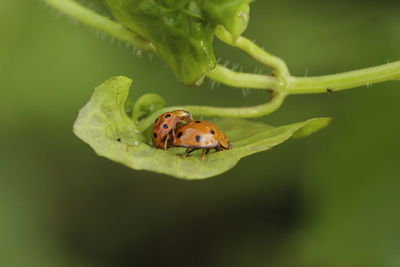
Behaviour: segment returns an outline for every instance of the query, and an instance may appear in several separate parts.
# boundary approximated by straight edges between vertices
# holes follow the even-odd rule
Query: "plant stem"
[[[374,83],[392,80],[400,79],[400,61],[378,66],[337,74],[311,77],[297,77],[291,76],[285,62],[281,59],[270,54],[247,39],[243,37],[238,37],[235,41],[232,37],[230,33],[225,30],[221,25],[216,30],[216,34],[219,39],[228,44],[242,50],[259,62],[274,69],[278,80],[280,82],[278,87],[273,87],[277,90],[283,90],[290,94],[302,94],[321,93],[338,91],[366,85],[368,86]]]
[[[223,66],[219,65],[207,74],[208,77],[224,84],[235,87],[254,89],[275,89],[279,87],[285,88],[288,94],[323,93],[328,90],[337,91],[389,80],[400,79],[400,61],[370,68],[343,73],[330,75],[311,77],[296,77],[290,76],[287,66],[283,60],[270,54],[247,39],[243,37],[239,37],[234,41],[232,37],[223,27],[218,27],[216,31],[217,36],[223,41],[242,50],[261,63],[274,69],[278,77],[283,77],[284,81],[271,76],[255,74],[235,72]],[[96,13],[72,0],[42,0],[61,12],[74,18],[83,23],[110,35],[135,47],[156,54],[156,50],[152,44],[142,39],[136,34],[118,23],[110,19]]]
[[[176,110],[181,109],[189,111],[193,115],[200,116],[204,116],[208,117],[213,116],[231,118],[250,118],[257,117],[269,114],[273,112],[279,108],[282,104],[286,96],[286,94],[282,92],[275,92],[270,101],[264,104],[254,106],[250,107],[240,107],[228,108],[205,106],[181,106],[167,107],[162,109],[143,119],[139,123],[139,130],[143,131],[152,125],[152,124],[157,117],[163,113],[172,110]]]
[[[239,48],[259,62],[272,68],[276,77],[264,75],[236,72],[218,64],[215,69],[207,73],[208,77],[216,81],[230,86],[254,89],[269,89],[275,92],[270,102],[252,107],[228,108],[201,106],[194,106],[172,107],[166,108],[140,121],[139,128],[143,130],[150,126],[155,117],[168,110],[175,109],[186,109],[196,115],[243,118],[257,117],[269,114],[279,108],[288,94],[301,94],[320,93],[343,90],[384,81],[400,79],[400,61],[374,67],[337,74],[312,77],[294,77],[290,75],[287,65],[282,59],[270,54],[249,40],[243,37],[234,38],[222,26],[218,26],[215,33],[219,39],[232,46]],[[72,0],[42,0],[61,12],[74,18],[83,23],[110,35],[137,48],[157,55],[157,52],[153,44],[143,39],[137,34],[129,30],[115,21],[100,15]]]
[[[222,41],[230,45],[238,48],[242,50],[254,59],[262,64],[263,64],[272,68],[275,74],[282,83],[281,86],[287,86],[287,80],[291,77],[287,66],[285,62],[280,58],[270,54],[263,49],[258,46],[253,42],[244,37],[240,36],[238,38],[234,39],[231,34],[227,31],[222,26],[218,26],[215,32],[216,36]]]
[[[72,0],[43,0],[44,2],[63,13],[70,16],[87,25],[99,30],[133,46],[139,49],[147,51],[151,53],[156,54],[155,47],[151,43],[144,40],[138,35],[127,29],[118,23],[108,18],[98,14],[76,2]]]
[[[247,73],[236,72],[225,67],[221,65],[217,65],[213,70],[207,73],[207,75],[209,78],[221,83],[227,85],[234,87],[256,89],[269,89],[273,90],[279,86],[279,82],[276,78],[271,76]]]
[[[367,86],[380,82],[392,80],[400,79],[400,60],[392,63],[353,71],[330,75],[311,77],[292,77],[288,88],[287,89],[288,94],[303,94],[320,93],[338,91],[352,88],[366,85]]]

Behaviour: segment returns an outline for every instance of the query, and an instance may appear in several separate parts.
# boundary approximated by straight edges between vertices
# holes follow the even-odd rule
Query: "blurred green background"
[[[71,129],[79,109],[87,102],[95,86],[112,75],[125,75],[134,79],[133,98],[149,92],[160,93],[170,105],[199,104],[241,106],[259,103],[264,96],[262,92],[249,92],[223,86],[212,89],[207,81],[199,89],[181,86],[158,59],[134,55],[132,49],[67,18],[38,1],[0,1],[0,141],[0,266],[281,266],[400,266],[400,133],[399,118],[400,81],[394,81],[332,94],[295,96],[288,99],[279,111],[260,120],[279,125],[321,116],[331,116],[335,120],[328,128],[306,139],[292,140],[272,150],[254,155],[243,160],[232,170],[215,178],[201,181],[186,181],[144,171],[135,171],[97,156],[89,147],[74,136]],[[400,2],[396,0],[368,1],[258,1],[252,4],[252,20],[245,35],[270,51],[286,60],[294,75],[318,75],[345,71],[400,60]],[[219,58],[242,64],[246,72],[261,68],[239,52],[216,41],[215,46]],[[85,2],[102,13],[97,0]]]

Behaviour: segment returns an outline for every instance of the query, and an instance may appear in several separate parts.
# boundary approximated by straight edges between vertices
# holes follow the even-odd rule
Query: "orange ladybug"
[[[170,142],[171,136],[175,136],[175,131],[177,127],[184,123],[192,121],[191,115],[188,111],[182,110],[175,110],[168,112],[164,113],[158,117],[155,121],[153,125],[152,137],[153,143],[155,147],[160,148],[167,150],[169,142]]]
[[[197,149],[203,149],[201,156],[201,159],[204,159],[205,155],[213,148],[217,151],[227,150],[232,147],[228,139],[223,132],[218,129],[215,125],[210,122],[203,120],[199,120],[193,121],[183,125],[176,130],[176,134],[173,138],[170,146],[181,147],[186,147],[187,149],[183,157],[186,158],[189,154]]]

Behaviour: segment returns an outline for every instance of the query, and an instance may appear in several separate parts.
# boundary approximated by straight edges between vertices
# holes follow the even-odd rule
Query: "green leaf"
[[[134,121],[130,119],[123,109],[132,81],[125,77],[112,77],[96,88],[91,100],[82,108],[74,125],[74,133],[93,148],[97,154],[125,165],[133,169],[152,171],[186,179],[202,179],[218,175],[234,167],[241,158],[262,151],[267,150],[285,141],[294,136],[306,136],[326,126],[329,122],[330,118],[318,118],[279,127],[273,127],[260,122],[240,119],[220,119],[214,122],[226,133],[234,147],[230,150],[219,152],[212,152],[206,156],[206,160],[200,160],[198,153],[185,159],[180,156],[185,149],[177,148],[168,149],[168,152],[152,147],[149,141],[148,133],[140,133]],[[159,98],[154,98],[157,102]]]
[[[203,10],[207,15],[215,24],[224,26],[227,31],[229,31],[234,39],[238,37],[244,32],[247,27],[249,20],[249,15],[250,9],[249,4],[254,0],[205,0],[203,6]]]
[[[247,26],[249,19],[249,4],[253,0],[104,0],[115,18],[123,25],[140,36],[144,40],[153,44],[157,53],[174,73],[179,81],[189,85],[199,85],[206,73],[214,68],[216,63],[212,43],[215,29],[217,25],[222,25],[235,39],[243,33]]]
[[[174,73],[179,81],[189,85],[193,85],[209,71],[215,67],[215,58],[212,43],[214,33],[215,25],[201,18],[200,11],[197,1],[182,0],[106,0],[107,5],[117,20],[132,31],[140,35],[144,39],[151,42],[156,47],[157,53]]]

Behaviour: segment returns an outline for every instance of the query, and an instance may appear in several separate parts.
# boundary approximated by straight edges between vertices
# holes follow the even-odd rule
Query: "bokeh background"
[[[162,94],[170,105],[203,104],[227,106],[260,104],[265,94],[221,86],[214,88],[207,82],[197,89],[180,85],[158,59],[136,56],[132,49],[71,20],[52,10],[39,1],[0,1],[0,10],[0,266],[8,267],[55,266],[317,266],[400,266],[400,82],[396,81],[325,95],[291,96],[279,111],[259,120],[279,125],[321,116],[331,116],[335,120],[329,127],[308,138],[289,141],[273,149],[244,159],[232,170],[215,178],[199,181],[186,181],[144,171],[135,171],[95,155],[91,148],[74,136],[71,129],[79,109],[87,102],[95,86],[112,75],[125,75],[134,79],[133,98],[151,92]],[[259,0],[252,3],[252,20],[245,35],[270,51],[286,60],[293,74],[310,76],[346,71],[400,60],[400,2],[385,0],[319,1]],[[236,50],[215,41],[217,54],[223,61],[238,63],[247,71],[267,71]],[[98,0],[85,2],[100,12],[104,12]]]

